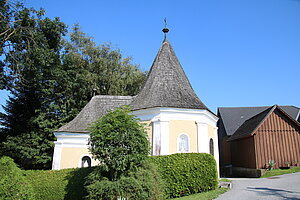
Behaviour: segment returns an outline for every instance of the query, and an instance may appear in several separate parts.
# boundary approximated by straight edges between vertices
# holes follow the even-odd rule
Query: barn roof
[[[222,107],[218,108],[218,116],[221,118],[224,125],[224,128],[227,136],[231,136],[232,135],[248,120],[261,113],[274,106],[263,106],[261,107]],[[300,108],[293,106],[279,106],[280,110],[281,109],[293,119],[299,122],[300,118],[299,114],[300,112]]]
[[[132,97],[130,96],[115,96],[101,95],[97,95],[92,98],[89,102],[80,112],[73,120],[56,130],[56,132],[69,132],[82,133],[86,133],[89,131],[87,130],[91,123],[95,121],[104,115],[108,112],[118,107],[123,105],[127,105],[132,101]]]
[[[146,108],[161,107],[188,108],[186,109],[202,109],[209,110],[201,101],[195,93],[192,87],[175,54],[171,45],[167,39],[165,39],[162,44],[154,61],[151,68],[146,81],[143,87],[140,92],[133,100],[131,104],[133,110],[146,109]]]
[[[280,107],[276,105],[275,105],[271,107],[268,107],[263,111],[244,121],[233,134],[228,140],[229,141],[231,141],[239,139],[250,136],[252,136],[255,131],[265,120],[275,109],[277,109],[284,115],[292,121],[297,124],[298,127],[300,127],[300,126],[299,122],[298,122],[285,111]],[[285,109],[285,110],[289,110],[286,106]]]
[[[235,132],[229,139],[228,141],[230,141],[246,137],[251,135],[256,128],[261,124],[268,115],[270,112],[274,110],[274,107],[269,107],[269,108],[260,113],[245,121]]]

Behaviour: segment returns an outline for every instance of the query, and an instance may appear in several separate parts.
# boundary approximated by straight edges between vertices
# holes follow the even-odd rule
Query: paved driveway
[[[224,194],[220,195],[216,200],[241,200],[266,199],[271,200],[276,199],[300,200],[300,172],[296,173],[283,175],[267,178],[254,179],[242,178],[238,179],[238,178],[232,180],[232,189]]]

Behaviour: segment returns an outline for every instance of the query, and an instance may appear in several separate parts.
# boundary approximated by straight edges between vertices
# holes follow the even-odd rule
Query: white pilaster
[[[153,120],[153,131],[152,152],[153,155],[160,155],[161,153],[161,129],[160,125],[161,125],[159,120],[155,120],[154,122]]]
[[[169,153],[169,121],[163,121],[159,119],[152,121],[153,123],[153,142],[152,147],[153,151],[153,155],[168,155]]]
[[[197,124],[197,128],[198,144],[198,152],[201,153],[209,153],[209,146],[208,129],[208,124],[206,123],[201,122],[197,121],[196,124]]]
[[[218,174],[218,179],[219,177],[220,172],[219,169],[219,154],[218,139],[218,127],[214,127],[214,157],[216,161]]]
[[[52,170],[60,170],[61,154],[61,152],[62,144],[58,142],[54,142],[55,144],[54,152],[53,157]]]
[[[169,121],[160,121],[161,125],[160,124],[161,130],[161,155],[169,155],[169,144],[170,140],[169,135]]]

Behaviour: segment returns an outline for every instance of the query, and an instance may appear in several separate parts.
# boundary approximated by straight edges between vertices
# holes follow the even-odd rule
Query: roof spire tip
[[[167,38],[167,34],[169,31],[169,29],[167,27],[167,21],[165,16],[164,21],[164,28],[162,30],[164,33],[164,40],[168,39]]]

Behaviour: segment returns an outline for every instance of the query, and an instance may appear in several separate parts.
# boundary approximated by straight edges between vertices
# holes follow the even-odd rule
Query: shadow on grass
[[[79,168],[72,171],[66,176],[66,181],[67,179],[68,183],[65,188],[66,194],[64,198],[66,200],[82,200],[87,194],[86,190],[84,186],[86,179],[87,176],[92,172],[93,168]]]

